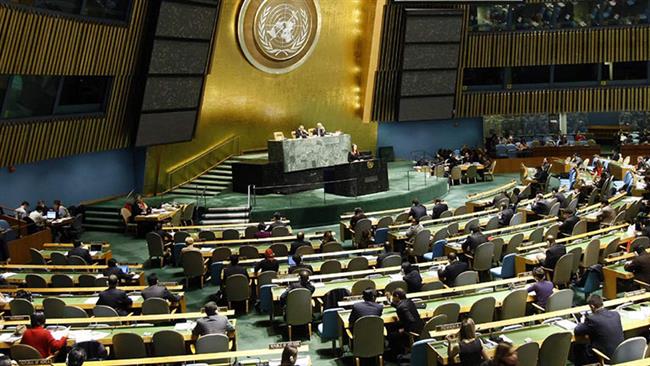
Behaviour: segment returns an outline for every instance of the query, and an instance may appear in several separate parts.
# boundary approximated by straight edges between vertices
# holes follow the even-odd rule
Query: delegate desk
[[[71,329],[69,333],[68,345],[73,346],[77,338],[86,340],[91,339],[99,342],[106,346],[113,346],[113,336],[120,333],[129,333],[136,334],[142,337],[145,343],[153,343],[153,335],[157,332],[165,330],[174,330],[182,334],[185,341],[188,342],[193,340],[192,332],[195,322],[187,322],[173,325],[159,325],[147,326],[135,325],[117,326],[101,327],[90,329]],[[13,332],[0,332],[0,348],[5,349],[10,348],[13,342],[17,337],[13,336]],[[56,339],[57,332],[53,332]],[[233,347],[235,347],[236,342],[233,342]],[[236,324],[234,320],[231,321]]]
[[[76,306],[86,310],[90,310],[94,308],[98,300],[98,296],[92,295],[75,295],[71,296],[63,296],[58,298],[64,301],[67,306]],[[131,308],[134,309],[138,309],[142,307],[144,300],[140,294],[129,295],[129,298],[133,301]],[[47,297],[38,296],[34,296],[32,300],[35,309],[43,309],[43,300]],[[178,304],[181,312],[185,312],[186,308],[186,300],[183,292],[175,293],[181,297],[181,299]],[[8,301],[1,309],[5,311],[11,311]]]
[[[106,289],[106,287],[62,287],[58,288],[54,287],[40,288],[23,288],[10,286],[8,287],[0,287],[0,293],[9,293],[7,294],[15,293],[20,290],[25,290],[32,293],[45,294],[43,293],[54,294],[71,294],[94,293],[98,293]],[[141,291],[148,287],[144,285],[139,285],[135,286],[118,286],[118,289],[128,292],[134,292]],[[173,292],[179,292],[183,290],[183,285],[170,285],[166,288]]]
[[[479,211],[492,206],[492,198],[500,193],[507,193],[508,190],[516,188],[519,188],[520,192],[526,190],[526,186],[518,186],[513,179],[511,182],[502,186],[483,192],[467,195],[468,200],[466,203],[467,211],[470,212]]]
[[[581,248],[583,252],[586,247],[592,240],[597,239],[600,241],[600,251],[604,250],[612,240],[618,239],[620,244],[633,240],[633,236],[628,235],[626,231],[617,231],[628,226],[623,224],[578,235],[557,240],[556,243],[565,243],[567,253],[576,248]],[[526,271],[526,266],[536,266],[539,262],[538,257],[546,252],[546,243],[541,243],[537,244],[516,248],[521,251],[527,252],[515,255],[515,273],[521,273]],[[579,240],[578,243],[574,241]]]
[[[25,284],[26,278],[29,275],[37,275],[45,279],[48,284],[52,284],[52,277],[55,275],[66,275],[72,278],[74,283],[78,285],[80,276],[85,275],[91,275],[97,278],[103,278],[104,276],[100,274],[78,271],[72,271],[60,270],[62,271],[50,272],[39,272],[31,271],[11,272],[7,272],[0,274],[9,284],[15,284],[20,285]],[[131,278],[133,281],[137,280],[140,285],[145,285],[144,276],[144,272],[140,271],[141,272],[129,272],[133,274]]]
[[[568,321],[574,324],[566,328],[564,323],[551,323],[528,326],[514,330],[493,332],[488,335],[481,336],[483,342],[488,356],[493,357],[497,344],[489,340],[489,336],[497,336],[504,335],[512,341],[512,344],[515,349],[524,344],[530,342],[535,342],[541,345],[544,340],[549,336],[556,333],[565,332],[573,333],[572,326],[576,324],[572,321]],[[619,310],[623,331],[628,333],[650,326],[650,303],[646,302],[641,304],[635,304],[627,306],[625,310]],[[448,352],[447,341],[437,341],[429,343],[429,346],[436,356],[439,362],[444,365],[451,364],[448,358]],[[520,318],[515,320],[525,321],[529,318]],[[575,336],[571,335],[574,341]]]
[[[354,284],[360,279],[353,279],[355,280],[322,282],[312,282],[312,285],[316,288],[311,298],[319,298],[325,296],[330,290],[342,288],[350,291]],[[390,282],[402,280],[402,275],[398,273],[398,274],[379,276],[375,278],[370,278],[375,284],[377,290],[383,290]],[[437,270],[430,270],[421,272],[423,283],[438,282],[438,277]],[[274,302],[279,302],[281,296],[285,291],[287,287],[281,286],[272,289],[272,295]],[[340,273],[339,275],[344,277],[347,273]]]
[[[268,157],[270,162],[282,162],[284,173],[312,169],[329,167],[336,165],[348,163],[348,155],[351,145],[351,136],[347,134],[336,134],[319,137],[312,137],[305,139],[297,139],[269,140],[267,144],[268,148]]]
[[[237,359],[242,366],[253,365],[260,365],[279,366],[283,348],[276,348],[274,349],[263,349],[225,352],[198,354],[192,354],[177,356],[151,357],[144,358],[96,361],[90,361],[84,362],[84,366],[120,366],[143,365],[180,364],[205,364],[209,362],[213,365],[214,360],[229,360],[226,362],[217,365],[232,365],[231,359]],[[298,348],[299,355],[295,365],[298,366],[312,366],[310,356],[301,356],[308,353],[309,349],[307,345],[303,345]],[[67,366],[63,363],[59,363],[54,366]]]
[[[621,146],[621,152],[620,152],[622,156],[631,156],[630,162],[636,163],[637,156],[646,156],[650,155],[650,144],[625,144]]]

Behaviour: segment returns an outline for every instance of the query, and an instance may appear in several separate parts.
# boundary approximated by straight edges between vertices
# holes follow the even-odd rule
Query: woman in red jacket
[[[21,343],[31,346],[38,350],[43,358],[46,358],[50,356],[66,345],[67,337],[66,335],[59,340],[54,339],[50,331],[44,328],[45,320],[45,316],[43,312],[35,312],[30,317],[31,324],[29,328],[24,331],[22,338]]]

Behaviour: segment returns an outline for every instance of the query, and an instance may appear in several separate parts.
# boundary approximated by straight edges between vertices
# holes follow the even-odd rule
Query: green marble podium
[[[268,151],[269,161],[274,162],[283,162],[284,173],[312,169],[323,168],[347,163],[348,156],[351,146],[351,136],[347,134],[329,135],[321,137],[312,137],[305,139],[287,139],[279,141],[271,140],[268,141]]]

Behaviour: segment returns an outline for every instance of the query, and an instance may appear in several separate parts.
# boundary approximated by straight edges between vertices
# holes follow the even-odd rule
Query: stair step
[[[96,223],[106,223],[111,224],[122,225],[123,221],[124,220],[120,217],[112,218],[107,218],[90,216],[86,216],[84,222],[85,223],[91,223],[89,222]]]
[[[179,188],[171,192],[173,194],[184,195],[198,197],[203,196],[203,193],[204,194],[202,190],[198,191],[197,191],[193,189],[187,189]],[[221,192],[219,191],[205,191],[205,195],[208,196],[212,196],[217,194]]]
[[[249,208],[245,206],[234,206],[232,207],[211,207],[207,209],[207,212],[211,213],[228,212],[249,212]]]
[[[227,175],[215,174],[206,173],[198,178],[198,179],[207,180],[211,180],[227,182],[232,182],[232,177],[231,175]]]
[[[206,193],[211,192],[215,193],[215,194],[220,192],[224,189],[227,188],[222,186],[204,185],[187,184],[180,187],[179,188],[179,189],[183,189],[188,191],[191,190],[198,191],[199,194],[203,192],[205,190]]]
[[[114,206],[85,206],[85,212],[88,213],[90,212],[95,213],[118,213],[119,215],[120,210],[121,209]]]
[[[91,217],[120,217],[120,213],[119,210],[107,211],[97,211],[87,208],[86,209],[84,214],[86,218]]]
[[[210,173],[222,175],[232,175],[232,170],[228,168],[228,169],[219,166],[217,167],[212,169],[208,171]]]
[[[101,231],[119,232],[123,232],[124,230],[125,229],[121,226],[108,225],[90,224],[84,224],[83,226],[86,230]]]
[[[248,212],[234,212],[232,213],[209,213],[203,214],[203,218],[208,219],[230,218],[246,218],[250,217]]]
[[[250,222],[248,220],[240,219],[213,219],[211,220],[203,220],[199,221],[200,226],[201,225],[210,225],[229,224],[242,224]]]
[[[192,185],[197,185],[216,186],[220,186],[224,187],[228,186],[231,182],[226,181],[203,179],[203,177],[201,177],[191,182]]]

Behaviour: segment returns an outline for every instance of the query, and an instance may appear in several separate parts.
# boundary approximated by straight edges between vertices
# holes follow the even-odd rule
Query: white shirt
[[[46,219],[39,211],[33,210],[29,215],[29,217],[37,226],[41,227],[45,225]]]
[[[61,205],[58,210],[57,213],[57,217],[60,218],[66,218],[70,216],[69,212],[67,208]]]
[[[28,215],[24,207],[22,206],[19,207],[15,209],[16,214],[16,218],[20,220],[23,219],[28,216]]]

